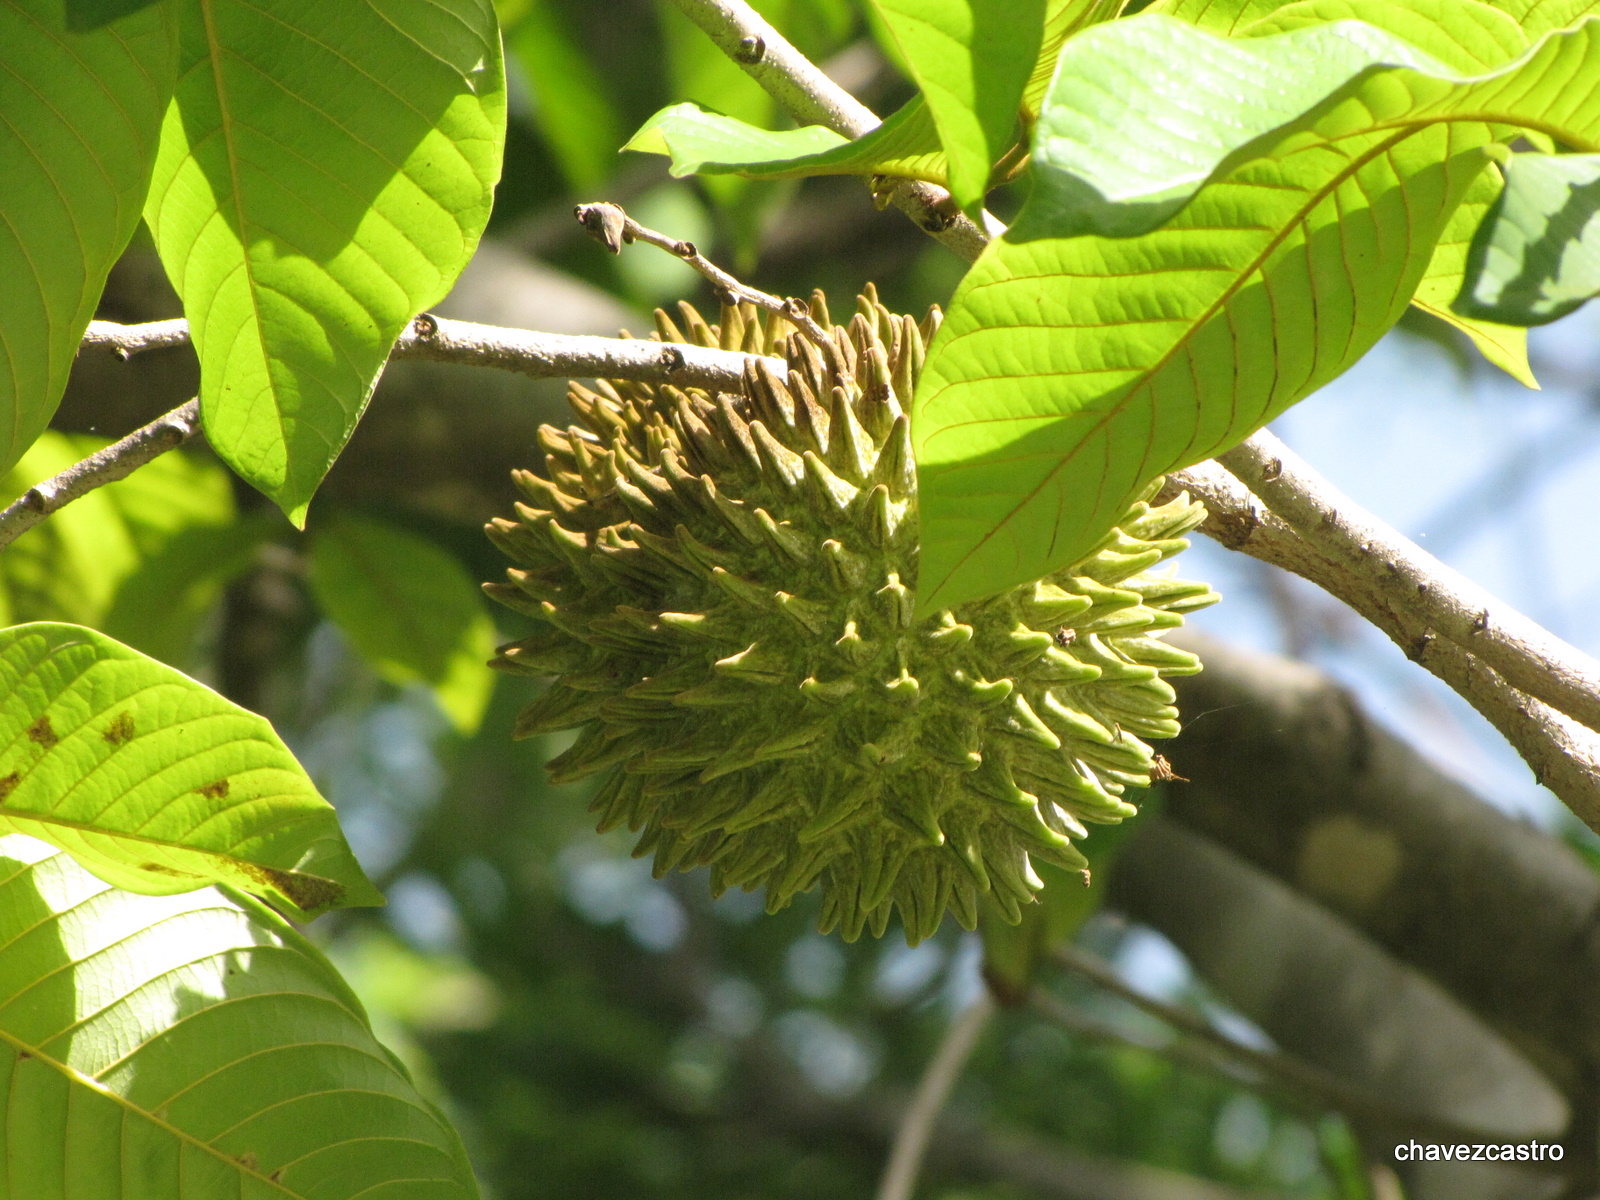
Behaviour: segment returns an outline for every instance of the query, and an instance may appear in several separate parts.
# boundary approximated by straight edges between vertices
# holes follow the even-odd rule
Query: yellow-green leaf
[[[152,895],[180,893],[222,881],[266,898],[300,920],[334,907],[383,903],[349,851],[334,813],[265,719],[238,707],[203,685],[95,631],[69,625],[36,622],[0,630],[0,828],[41,838],[68,851],[87,868],[117,887]]]

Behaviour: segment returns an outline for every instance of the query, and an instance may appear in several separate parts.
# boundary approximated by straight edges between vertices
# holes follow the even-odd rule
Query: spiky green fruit
[[[912,943],[932,934],[948,908],[971,929],[984,894],[1013,922],[1041,886],[1029,857],[1079,871],[1087,865],[1070,840],[1085,835],[1084,822],[1116,822],[1137,812],[1126,794],[1149,784],[1156,760],[1145,741],[1179,732],[1168,676],[1196,672],[1199,661],[1158,638],[1216,597],[1207,586],[1150,570],[1180,550],[1205,511],[1184,496],[1154,509],[1142,499],[1090,555],[1048,579],[920,621],[913,619],[917,553],[916,481],[906,409],[939,313],[920,323],[890,313],[869,293],[848,326],[832,326],[820,294],[812,310],[834,340],[821,349],[755,309],[725,307],[715,327],[684,304],[682,328],[658,312],[659,338],[786,358],[787,380],[760,363],[747,371],[745,396],[623,382],[570,389],[578,426],[540,429],[548,476],[516,475],[527,503],[488,533],[520,567],[490,593],[539,621],[539,633],[503,649],[497,667],[557,678],[518,720],[519,737],[580,726],[578,740],[548,765],[556,782],[609,772],[594,801],[601,827],[643,830],[636,854],[654,853],[657,874],[709,864],[712,890],[765,888],[769,912],[820,884],[824,930],[883,932],[895,908]]]

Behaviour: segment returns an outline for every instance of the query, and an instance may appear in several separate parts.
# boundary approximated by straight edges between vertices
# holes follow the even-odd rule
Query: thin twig
[[[1324,1070],[1274,1050],[1265,1050],[1242,1043],[1222,1032],[1200,1013],[1148,997],[1127,985],[1109,964],[1075,946],[1065,945],[1051,952],[1055,962],[1185,1035],[1193,1037],[1262,1077],[1322,1106],[1339,1111],[1379,1129],[1401,1131],[1449,1142],[1488,1142],[1505,1140],[1503,1132],[1478,1128],[1394,1108],[1379,1097]]]
[[[849,138],[858,139],[881,124],[877,116],[827,76],[743,0],[674,0],[678,7],[796,119],[804,123],[821,124]],[[896,180],[889,199],[925,231],[966,260],[974,261],[991,238],[1004,232],[1004,227],[986,214],[984,229],[961,213],[946,190],[922,181]]]
[[[720,295],[735,301],[743,301],[787,319],[815,344],[832,349],[833,341],[813,317],[807,302],[794,298],[784,299],[747,285],[703,256],[693,242],[677,239],[644,226],[631,217],[617,204],[606,202],[579,204],[574,211],[577,219],[587,232],[614,254],[620,254],[623,245],[635,241],[645,242],[676,256],[712,283]]]
[[[123,478],[140,466],[191,438],[199,430],[199,401],[192,399],[56,475],[32,487],[0,513],[0,550],[53,512],[94,489]]]
[[[755,355],[683,344],[664,345],[653,340],[553,334],[453,320],[422,313],[400,334],[391,356],[399,359],[436,361],[498,368],[531,376],[628,379],[742,392],[745,366]],[[94,322],[84,344],[108,347],[125,357],[155,345],[179,345],[188,339],[187,324],[181,320],[135,325]],[[781,359],[766,357],[762,359],[779,377],[786,378],[787,364]]]
[[[897,1128],[888,1163],[877,1193],[877,1200],[911,1200],[931,1135],[951,1092],[978,1040],[995,1011],[995,1004],[986,991],[952,1021],[919,1083],[910,1105],[904,1112]]]
[[[1427,642],[1443,636],[1479,658],[1517,688],[1592,729],[1600,731],[1600,662],[1560,639],[1418,547],[1345,496],[1270,432],[1262,430],[1218,460],[1324,556],[1361,578],[1361,584],[1418,629],[1412,657],[1422,657]]]
[[[1215,462],[1169,473],[1163,496],[1185,490],[1205,505],[1209,516],[1201,529],[1224,546],[1302,576],[1343,601],[1385,633],[1411,657],[1461,695],[1503,734],[1543,784],[1590,827],[1600,833],[1600,736],[1516,688],[1486,662],[1448,638],[1431,635],[1425,608],[1396,604],[1385,586],[1390,578],[1380,558],[1337,561],[1299,533]],[[1304,477],[1297,475],[1290,486],[1306,487]]]

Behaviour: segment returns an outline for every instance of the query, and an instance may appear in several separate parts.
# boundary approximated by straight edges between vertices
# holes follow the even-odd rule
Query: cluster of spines
[[[822,883],[824,928],[881,933],[896,908],[911,941],[930,935],[947,908],[970,928],[985,893],[1013,920],[1039,887],[1029,854],[1075,869],[1085,865],[1069,839],[1084,836],[1083,821],[1113,821],[1135,812],[1123,792],[1148,783],[1153,759],[1143,739],[1177,732],[1168,675],[1198,669],[1193,658],[1151,637],[1214,598],[1206,587],[1146,573],[1177,550],[1204,512],[1184,498],[1154,509],[1141,501],[1084,561],[1044,581],[957,612],[915,622],[915,474],[905,411],[938,313],[920,323],[891,314],[869,293],[848,325],[831,327],[820,295],[812,307],[831,340],[820,347],[750,308],[725,307],[715,327],[684,304],[680,324],[657,312],[658,338],[784,357],[785,376],[760,361],[748,369],[743,396],[619,382],[570,392],[581,426],[540,430],[549,476],[517,475],[526,503],[489,533],[522,567],[492,593],[544,622],[547,630],[504,650],[498,665],[558,679],[518,722],[519,736],[582,725],[578,741],[550,764],[557,781],[613,770],[594,800],[603,826],[643,829],[637,853],[654,853],[657,872],[710,864],[713,888],[765,886],[771,910]]]

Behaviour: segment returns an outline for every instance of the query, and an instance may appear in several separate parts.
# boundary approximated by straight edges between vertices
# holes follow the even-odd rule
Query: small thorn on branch
[[[599,202],[577,205],[575,217],[589,234],[614,253],[620,253],[622,246],[635,241],[647,243],[674,255],[689,265],[711,283],[719,298],[748,303],[787,319],[817,346],[832,349],[831,339],[812,315],[808,303],[796,298],[784,299],[747,285],[703,256],[693,242],[672,237],[641,225],[614,203]]]

